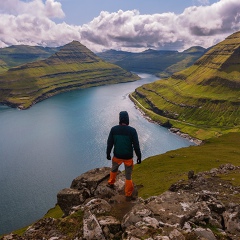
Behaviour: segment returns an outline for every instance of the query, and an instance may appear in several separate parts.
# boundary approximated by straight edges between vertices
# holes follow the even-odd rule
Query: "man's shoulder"
[[[115,125],[117,126],[113,126],[111,130],[113,131],[118,130],[126,130],[132,132],[136,132],[136,129],[134,127],[127,125],[121,126],[123,125]]]
[[[131,126],[127,126],[129,130],[133,131],[137,131],[136,130],[135,128]]]
[[[118,129],[120,125],[116,125],[112,127],[111,130]]]

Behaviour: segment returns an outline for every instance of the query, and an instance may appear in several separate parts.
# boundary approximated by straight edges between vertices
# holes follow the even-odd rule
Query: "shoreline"
[[[135,100],[137,101],[130,93],[129,95],[129,99],[134,103],[135,107],[142,115],[142,116],[150,122],[154,123],[161,126],[162,127],[166,128],[172,133],[177,135],[194,143],[198,146],[202,144],[203,142],[202,140],[195,138],[186,133],[180,131],[180,129],[172,127],[170,128],[168,128],[162,125],[160,122],[152,120],[144,111],[144,110],[137,105],[135,101]]]

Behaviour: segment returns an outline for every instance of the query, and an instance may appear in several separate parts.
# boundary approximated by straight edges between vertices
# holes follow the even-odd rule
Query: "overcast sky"
[[[45,46],[50,46],[52,47],[65,45],[73,40],[78,40],[92,51],[97,52],[112,49],[130,51],[142,51],[149,48],[156,49],[183,50],[196,45],[207,48],[219,42],[232,33],[240,30],[240,0],[0,0],[0,47],[4,47],[21,44]]]

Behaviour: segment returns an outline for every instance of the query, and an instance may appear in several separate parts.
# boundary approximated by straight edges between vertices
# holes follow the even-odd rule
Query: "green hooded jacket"
[[[141,160],[141,153],[139,144],[138,135],[136,129],[130,126],[128,126],[129,122],[129,119],[128,114],[126,111],[122,111],[119,115],[119,125],[112,127],[109,134],[107,142],[107,156],[110,156],[112,148],[114,147],[113,153],[115,157],[119,158],[120,159],[129,159],[133,158],[133,152],[134,150],[137,157],[137,158]]]

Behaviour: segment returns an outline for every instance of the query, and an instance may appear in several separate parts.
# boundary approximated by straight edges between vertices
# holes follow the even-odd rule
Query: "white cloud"
[[[142,15],[137,11],[120,11],[113,13],[103,12],[89,24],[82,27],[81,32],[84,42],[88,45],[93,44],[101,49],[106,48],[130,49],[145,48],[168,49],[175,49],[182,50],[194,45],[200,45],[207,48],[215,44],[230,34],[240,29],[239,25],[240,19],[240,0],[222,0],[210,6],[195,6],[187,8],[182,14],[169,13],[149,15]]]
[[[131,11],[103,12],[89,23],[82,26],[75,26],[64,23],[55,23],[52,19],[64,17],[61,5],[57,0],[46,0],[45,3],[41,0],[34,0],[26,2],[19,0],[0,1],[0,47],[17,44],[25,44],[51,46],[61,46],[73,40],[78,40],[90,49],[94,51],[100,51],[104,49],[119,49],[131,51],[132,50],[139,51],[147,48],[183,50],[191,46],[198,45],[205,47],[209,47],[224,39],[227,36],[236,31],[240,30],[240,0],[221,0],[214,4],[206,6],[195,6],[187,8],[182,14],[168,13],[148,15],[141,15],[137,10]],[[201,0],[203,5],[209,1]],[[35,9],[34,11],[29,9]]]
[[[54,0],[46,0],[44,5],[43,0],[33,0],[28,2],[24,2],[20,0],[9,0],[5,1],[0,1],[0,13],[4,14],[9,14],[17,16],[17,15],[26,14],[42,17],[55,18],[61,18],[65,16],[65,15],[61,7],[61,3],[58,2]]]

